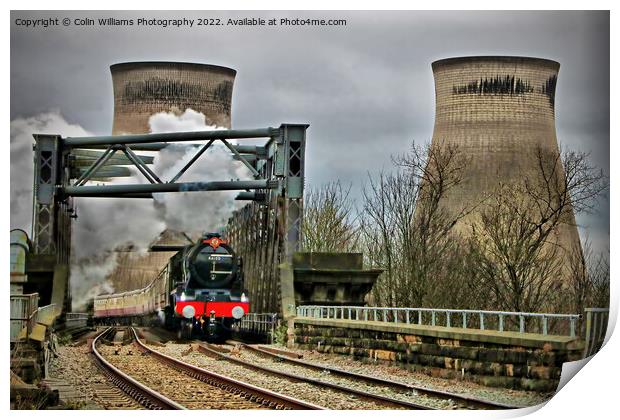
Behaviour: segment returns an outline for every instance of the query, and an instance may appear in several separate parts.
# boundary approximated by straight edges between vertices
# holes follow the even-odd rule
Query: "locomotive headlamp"
[[[233,318],[237,319],[241,319],[244,315],[245,313],[244,309],[240,306],[234,306],[231,311]]]
[[[185,291],[184,293],[183,291],[180,297],[180,301],[184,302],[186,299]]]
[[[248,302],[248,298],[246,297],[245,293],[242,293],[240,300],[240,301],[244,303]]]
[[[189,319],[190,318],[194,317],[195,313],[195,308],[189,304],[182,309],[182,313],[184,317]]]

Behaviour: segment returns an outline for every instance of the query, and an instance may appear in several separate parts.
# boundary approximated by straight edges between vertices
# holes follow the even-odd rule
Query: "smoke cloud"
[[[92,297],[102,293],[114,293],[112,285],[105,280],[113,271],[117,264],[115,250],[130,246],[136,251],[145,253],[149,246],[164,230],[169,229],[194,234],[222,229],[233,210],[241,206],[234,199],[236,191],[220,192],[198,192],[155,194],[155,200],[98,198],[80,198],[75,201],[78,217],[73,227],[73,241],[71,275],[71,285],[74,305],[79,306]],[[29,232],[31,224],[33,171],[32,146],[34,142],[31,134],[40,133],[59,134],[63,136],[88,136],[92,134],[78,125],[68,123],[58,111],[51,111],[34,117],[17,119],[11,122],[11,228],[21,228]],[[240,162],[234,161],[225,147],[215,142],[177,182],[242,179],[250,179],[250,173]],[[182,113],[158,113],[149,120],[152,133],[179,131],[206,131],[224,128],[206,125],[204,115],[189,109]],[[153,169],[164,181],[170,180],[195,154],[200,148],[195,146],[173,145],[155,154]],[[140,183],[147,182],[140,173],[132,168],[132,177],[112,179],[111,184]]]
[[[100,256],[81,259],[80,261],[74,261],[71,267],[71,288],[74,311],[85,310],[82,306],[97,295],[113,293],[114,289],[113,285],[105,279],[113,272],[117,264],[117,257],[115,253],[111,252],[107,252]]]
[[[197,234],[206,231],[218,231],[224,226],[234,210],[241,205],[234,200],[237,191],[210,191],[208,192],[187,192],[155,195],[155,206],[159,210],[161,219],[166,223],[167,228],[192,234]],[[210,147],[177,182],[182,182],[248,179],[252,176],[241,162],[233,160],[227,148],[215,141]],[[173,113],[159,113],[151,117],[149,121],[151,132],[156,133],[176,131],[204,131],[217,130],[226,128],[206,125],[204,115],[188,108],[183,114],[178,116]],[[172,179],[198,151],[200,147],[183,146],[179,144],[163,149],[155,159],[154,169],[157,174],[161,174],[164,180]]]

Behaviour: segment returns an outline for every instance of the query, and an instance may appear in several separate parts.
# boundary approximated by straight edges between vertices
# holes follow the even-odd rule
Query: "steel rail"
[[[95,338],[92,343],[91,348],[93,354],[97,362],[115,385],[136,400],[149,409],[185,409],[187,408],[171,400],[137,381],[130,376],[122,372],[106,360],[96,349],[97,342],[104,336],[115,330],[111,326]]]
[[[120,194],[135,194],[177,192],[212,191],[237,190],[262,189],[274,189],[278,187],[278,181],[262,180],[250,180],[248,181],[221,181],[199,182],[151,184],[134,184],[94,186],[74,186],[60,187],[59,190],[64,195],[76,197],[95,197],[116,196]]]
[[[477,409],[514,409],[525,408],[520,406],[514,406],[466,395],[452,393],[390,380],[380,378],[348,371],[342,369],[325,366],[289,357],[280,353],[278,353],[241,343],[243,347],[260,354],[278,358],[280,360],[321,371],[327,371],[333,374],[374,383],[381,385],[395,387],[410,391],[415,391],[428,396],[455,400]]]
[[[268,127],[268,128],[241,130],[223,130],[180,132],[130,135],[110,136],[74,137],[67,137],[62,140],[64,145],[70,147],[80,147],[85,148],[92,146],[126,144],[134,144],[164,142],[193,141],[227,139],[245,139],[273,137],[278,136],[280,132],[279,128]]]
[[[256,370],[267,372],[271,374],[280,376],[297,381],[304,382],[323,387],[345,392],[356,395],[367,400],[378,401],[383,404],[393,407],[412,409],[433,410],[436,408],[428,406],[400,400],[363,391],[356,389],[294,374],[280,371],[235,358],[229,356],[225,354],[203,346],[199,344],[198,351],[209,356],[219,358]]]
[[[139,338],[134,328],[131,328],[135,342],[140,348],[161,361],[194,378],[214,386],[249,397],[250,400],[255,400],[270,408],[304,410],[302,409],[321,410],[326,408],[265,389],[212,372],[189,364],[159,352],[145,345]]]

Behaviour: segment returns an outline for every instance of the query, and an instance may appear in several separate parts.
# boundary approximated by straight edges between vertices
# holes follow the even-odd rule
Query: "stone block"
[[[504,365],[496,362],[494,362],[490,364],[490,369],[493,371],[493,375],[496,376],[500,376],[504,374],[505,370]]]
[[[416,344],[412,345],[413,344],[409,344],[407,347],[407,351],[416,353],[420,353],[421,351],[421,346],[420,344]]]
[[[347,355],[350,354],[350,351],[348,347],[344,346],[333,346],[332,348],[332,352],[334,353]]]
[[[503,362],[505,359],[503,351],[494,349],[480,349],[478,353],[478,360],[485,362],[489,362],[493,363],[498,362]]]
[[[460,345],[459,340],[455,339],[446,339],[440,338],[437,340],[437,344],[440,346],[458,346]]]
[[[370,353],[370,351],[366,349],[358,348],[354,348],[353,351],[353,355],[359,357],[369,357]]]
[[[398,352],[406,352],[408,347],[406,343],[388,342],[386,348],[393,351]]]
[[[528,353],[524,351],[515,351],[514,349],[510,349],[504,353],[504,363],[521,364],[527,364],[528,360]]]
[[[441,353],[440,348],[438,345],[434,344],[421,344],[420,347],[420,351],[425,354],[430,355],[440,355]]]
[[[453,356],[463,359],[478,360],[478,355],[479,349],[472,347],[456,347],[452,348],[447,348]]]
[[[417,356],[417,363],[420,363],[418,364],[428,366],[432,364],[432,356],[426,354],[418,353]]]
[[[375,355],[377,359],[389,361],[394,361],[396,360],[396,356],[395,352],[384,350],[375,350]]]
[[[413,335],[404,335],[404,338],[405,342],[410,343],[422,344],[422,340],[421,337]]]
[[[528,375],[527,373],[528,378],[539,379],[550,379],[551,377],[550,367],[539,366],[528,366]]]
[[[446,369],[454,369],[455,367],[455,359],[448,357],[444,357],[444,364]]]
[[[550,380],[522,378],[519,383],[519,388],[529,391],[544,392],[548,392],[557,390],[558,381]]]

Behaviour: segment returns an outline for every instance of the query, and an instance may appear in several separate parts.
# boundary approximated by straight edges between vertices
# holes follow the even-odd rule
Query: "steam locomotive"
[[[142,289],[121,293],[97,296],[94,301],[94,317],[98,323],[141,323],[145,321],[161,325],[172,330],[176,330],[179,338],[202,338],[212,341],[221,341],[229,336],[233,325],[241,320],[249,310],[249,300],[245,291],[242,273],[242,259],[237,255],[229,244],[216,233],[207,233],[196,244],[173,248],[179,252],[173,255],[155,280]]]

